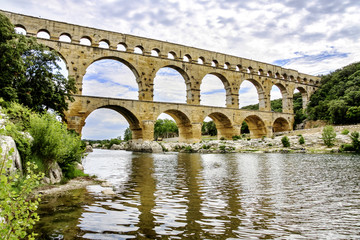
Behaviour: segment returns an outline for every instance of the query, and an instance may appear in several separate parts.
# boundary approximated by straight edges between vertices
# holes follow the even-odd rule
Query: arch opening
[[[290,105],[288,102],[288,96],[286,88],[281,84],[279,83],[277,83],[273,85],[271,91],[270,91],[271,111],[278,112],[290,112]]]
[[[98,47],[99,45],[99,48],[109,49],[110,45],[108,41],[106,40],[102,40],[100,41]]]
[[[119,51],[123,51],[124,53],[127,49],[127,45],[124,43],[120,43],[118,44],[117,45],[117,50]]]
[[[15,33],[23,35],[26,35],[27,33],[26,28],[21,25],[17,25],[16,27],[15,25],[14,31],[15,29]]]
[[[134,53],[139,54],[143,54],[144,48],[141,46],[136,46],[134,49]]]
[[[256,81],[252,79],[247,79],[242,82],[239,89],[239,107],[243,109],[256,110],[260,110],[265,104],[264,93],[262,88],[260,84]]]
[[[71,36],[68,34],[64,33],[60,35],[59,40],[59,41],[64,42],[71,43]]]
[[[37,33],[37,38],[50,39],[50,33],[46,30],[43,29],[41,30]]]
[[[179,134],[179,130],[176,121],[169,114],[163,113],[158,116],[158,117],[154,125],[154,140],[159,141],[169,141],[171,142],[178,141]]]
[[[125,132],[130,133],[127,131],[131,130],[133,140],[142,138],[142,130],[139,121],[136,116],[124,107],[108,105],[96,109],[87,115],[85,119],[86,123],[82,130],[82,139],[91,140],[98,140],[118,138],[125,139]]]
[[[154,83],[153,100],[156,101],[164,102],[187,103],[187,94],[190,90],[190,83],[189,78],[185,72],[181,69],[175,66],[168,66],[161,68],[157,71],[154,79]]]
[[[233,135],[234,135],[234,131],[231,120],[224,114],[219,112],[213,112],[206,117],[203,122],[202,129],[202,135],[210,135],[210,137],[206,137],[207,140],[211,139],[211,136],[217,136],[217,139],[232,139]]]
[[[125,61],[121,59],[99,59],[91,64],[86,70],[86,73],[83,78],[83,83],[82,90],[83,95],[97,96],[104,97],[109,97],[138,100],[138,89],[139,89],[137,81],[138,75],[134,67]]]
[[[87,46],[91,46],[92,43],[91,38],[85,36],[80,39],[80,44],[83,45]]]
[[[152,49],[151,52],[151,56],[159,57],[160,53],[160,50],[158,49]]]
[[[278,132],[282,132],[291,131],[292,128],[291,127],[287,120],[281,117],[280,117],[276,119],[273,124],[273,132],[278,133]]]
[[[305,111],[307,104],[308,100],[308,96],[306,91],[304,88],[300,87],[299,87],[295,89],[293,96],[293,110],[295,115],[294,118],[294,129],[303,129],[305,126],[302,124],[305,119],[306,119],[306,115]]]
[[[227,96],[230,96],[230,86],[228,82],[223,76],[218,74],[211,73],[206,75],[205,76],[201,81],[200,92],[200,101],[201,105],[215,106],[224,107],[228,104],[227,100]]]
[[[205,63],[205,59],[203,57],[199,57],[197,61],[197,63],[203,65]]]
[[[262,138],[263,136],[267,136],[267,133],[265,125],[261,118],[255,115],[250,115],[244,119],[244,122],[247,124],[251,139],[252,138]]]
[[[168,115],[172,118],[168,118],[166,119],[174,120],[177,126],[178,130],[178,141],[181,142],[193,142],[194,138],[192,125],[191,122],[186,114],[178,110],[174,109],[170,109],[163,112],[163,113],[159,115],[159,118],[166,118],[166,115]]]
[[[168,53],[168,59],[170,59],[175,60],[176,58],[176,53],[172,51]]]
[[[189,54],[185,54],[183,57],[183,61],[186,62],[191,62],[191,56]]]

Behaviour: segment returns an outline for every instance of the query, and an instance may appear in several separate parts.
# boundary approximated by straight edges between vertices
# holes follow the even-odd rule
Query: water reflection
[[[108,197],[101,195],[101,186],[92,186],[78,194],[78,198],[70,198],[65,201],[71,207],[53,214],[45,212],[60,209],[64,201],[52,199],[53,206],[49,207],[46,203],[42,205],[40,214],[43,221],[36,226],[49,239],[92,239],[211,239],[288,238],[354,238],[359,235],[360,220],[360,190],[359,186],[360,172],[360,156],[332,155],[247,154],[145,154],[116,151],[98,150],[88,156],[84,164],[87,173],[96,175],[113,183],[116,197]],[[66,227],[59,223],[59,218],[67,222]]]

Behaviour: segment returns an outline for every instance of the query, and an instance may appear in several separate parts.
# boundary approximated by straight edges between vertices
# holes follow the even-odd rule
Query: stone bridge
[[[85,123],[86,117],[93,111],[100,108],[107,108],[115,110],[124,116],[128,120],[134,139],[153,140],[153,125],[160,113],[166,113],[173,117],[177,123],[179,128],[181,141],[194,142],[201,140],[201,125],[206,116],[212,118],[216,124],[219,133],[218,137],[224,137],[229,139],[234,135],[239,135],[242,121],[247,121],[252,137],[272,136],[274,132],[291,130],[294,121],[293,106],[293,93],[297,89],[302,93],[303,107],[305,108],[312,93],[316,90],[320,83],[320,78],[270,64],[202,49],[146,38],[55,21],[8,12],[0,11],[10,19],[17,29],[21,29],[28,36],[37,37],[39,42],[44,44],[58,52],[64,60],[68,68],[69,76],[75,78],[78,91],[74,102],[69,104],[69,109],[65,114],[68,127],[80,133]],[[83,78],[88,67],[93,63],[104,59],[110,59],[119,61],[131,69],[135,76],[138,86],[138,100],[132,100],[82,96]],[[157,72],[165,66],[174,69],[180,73],[184,79],[186,86],[187,104],[153,102],[154,79]],[[200,88],[203,78],[208,74],[216,75],[222,82],[226,93],[226,107],[200,106]],[[259,111],[239,110],[239,92],[241,84],[246,80],[250,81],[257,89],[259,104]],[[271,112],[270,97],[271,88],[275,85],[280,89],[282,96],[282,113]]]

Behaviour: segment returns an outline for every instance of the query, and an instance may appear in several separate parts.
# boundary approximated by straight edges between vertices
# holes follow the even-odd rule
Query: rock
[[[76,163],[75,168],[75,169],[79,170],[84,171],[84,168],[82,164],[80,163]]]
[[[60,167],[56,161],[55,163],[53,163],[49,170],[49,176],[51,185],[52,184],[59,183],[61,180],[63,176],[62,171]]]
[[[106,188],[100,192],[102,192],[102,194],[107,195],[115,195],[115,192],[110,188]]]
[[[86,145],[85,153],[86,152],[93,152],[93,149],[91,145]]]
[[[0,136],[0,146],[2,150],[0,157],[1,162],[7,159],[12,161],[12,165],[9,170],[12,172],[18,170],[21,172],[22,172],[22,165],[19,152],[18,151],[15,142],[12,137],[8,136]],[[12,148],[14,151],[10,156],[9,153],[9,152]]]
[[[147,152],[158,153],[163,152],[162,148],[160,144],[154,141],[136,141],[132,140],[134,141],[130,141],[128,150],[138,152]]]
[[[104,187],[112,187],[112,184],[107,181],[105,181],[101,183],[101,186]]]

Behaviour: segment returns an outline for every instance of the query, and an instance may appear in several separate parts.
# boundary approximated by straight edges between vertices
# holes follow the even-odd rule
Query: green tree
[[[207,122],[203,122],[202,129],[202,135],[206,135],[215,136],[217,135],[217,130],[216,125],[214,121],[211,121]]]
[[[323,128],[322,137],[323,140],[325,145],[328,147],[329,147],[333,146],[335,141],[336,135],[334,128],[330,125],[328,125]]]
[[[43,45],[37,43],[35,38],[31,38],[15,33],[14,27],[4,15],[0,14],[0,96],[6,101],[13,101],[18,102],[38,112],[44,112],[49,109],[51,109],[61,114],[67,109],[67,100],[73,101],[72,95],[76,92],[75,82],[74,79],[64,77],[60,72],[61,68],[58,64],[60,57],[55,51],[52,51]]]
[[[160,137],[163,138],[173,137],[178,135],[178,128],[176,124],[173,120],[167,119],[159,119],[155,122],[154,129],[154,138],[156,139]]]
[[[128,141],[132,139],[132,132],[130,128],[129,127],[127,128],[126,129],[124,133],[124,141]]]
[[[360,138],[359,140],[360,135],[359,132],[355,132],[357,131],[353,132],[352,132],[350,136],[351,140],[352,140],[352,144],[353,148],[355,151],[355,152],[360,153]]]

